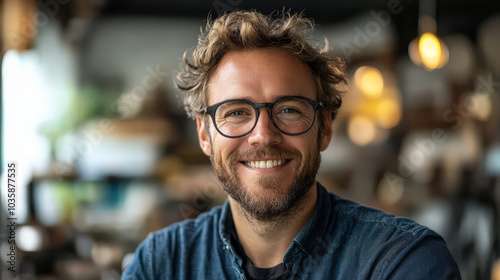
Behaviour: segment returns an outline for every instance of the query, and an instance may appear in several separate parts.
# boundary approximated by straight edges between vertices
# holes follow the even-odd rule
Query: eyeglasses
[[[245,99],[233,99],[224,101],[207,107],[203,109],[202,113],[210,115],[213,121],[215,127],[220,134],[229,138],[236,138],[244,136],[250,133],[256,125],[259,118],[259,108],[269,107],[268,113],[273,124],[279,131],[287,135],[299,135],[308,131],[313,125],[315,118],[317,109],[324,105],[321,103],[302,96],[284,96],[279,98],[272,103],[254,103]]]

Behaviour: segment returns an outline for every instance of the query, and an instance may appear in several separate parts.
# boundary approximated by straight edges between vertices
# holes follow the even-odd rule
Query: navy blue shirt
[[[283,262],[289,272],[289,279],[461,279],[458,268],[443,239],[433,231],[408,219],[402,218],[340,198],[330,193],[318,183],[317,187],[318,197],[313,216],[306,226],[297,235],[284,255]],[[193,220],[183,221],[151,234],[137,248],[133,262],[125,269],[122,279],[246,279],[242,259],[236,252],[230,241],[234,225],[228,201],[223,206],[217,207]]]

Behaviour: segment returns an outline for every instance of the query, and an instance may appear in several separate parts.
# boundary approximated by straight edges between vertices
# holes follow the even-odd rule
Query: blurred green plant
[[[67,90],[70,97],[67,108],[61,108],[64,112],[61,117],[42,126],[41,133],[49,139],[53,150],[55,144],[58,139],[69,132],[76,130],[90,121],[95,119],[106,118],[115,118],[119,117],[119,112],[112,106],[120,96],[122,91],[122,83],[120,79],[114,78],[103,78],[96,79],[92,82],[75,89]]]

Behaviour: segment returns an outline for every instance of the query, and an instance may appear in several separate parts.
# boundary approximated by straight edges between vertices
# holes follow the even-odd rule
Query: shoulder
[[[396,216],[385,212],[378,209],[362,205],[356,202],[341,198],[333,194],[329,193],[331,203],[337,222],[349,223],[354,227],[364,228],[365,227],[374,228],[400,234],[404,234],[416,237],[429,234],[432,235],[437,235],[436,233],[427,227],[419,224],[411,219]]]
[[[212,234],[217,231],[221,213],[221,205],[213,208],[209,211],[201,214],[195,219],[188,219],[171,225],[158,231],[152,233],[148,238],[150,242],[157,246],[165,247],[165,245],[175,246],[180,244],[186,244],[187,242],[191,242],[196,239],[201,235],[208,234]]]
[[[185,220],[171,225],[163,229],[149,234],[147,238],[138,246],[135,252],[133,260],[124,272],[124,279],[171,279],[173,275],[184,273],[185,268],[189,261],[193,261],[192,257],[198,253],[201,255],[209,249],[208,247],[214,245],[216,238],[218,224],[221,213],[221,206],[214,208],[208,212],[201,214],[195,219]]]
[[[355,202],[340,198],[334,195],[330,194],[336,225],[334,231],[342,228],[342,239],[347,241],[348,251],[366,258],[365,262],[371,264],[369,271],[375,275],[380,275],[384,279],[422,279],[422,277],[429,279],[460,279],[458,268],[442,237],[431,229],[407,218],[395,216],[377,209],[365,206]]]

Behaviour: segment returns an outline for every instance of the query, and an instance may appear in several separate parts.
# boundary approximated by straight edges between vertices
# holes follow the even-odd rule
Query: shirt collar
[[[332,208],[330,205],[329,195],[326,189],[317,181],[317,199],[316,204],[312,218],[310,220],[293,240],[292,244],[285,254],[285,260],[287,259],[288,255],[293,254],[293,247],[295,243],[306,255],[313,256],[316,248],[324,243],[324,238],[330,217]]]
[[[301,249],[307,255],[312,256],[317,247],[321,245],[324,240],[323,236],[328,225],[326,221],[330,221],[331,209],[329,196],[327,191],[318,181],[316,185],[317,191],[317,199],[313,215],[310,220],[293,240],[291,245],[285,255],[285,262],[289,255],[294,255],[294,245]],[[234,254],[234,249],[230,243],[231,237],[231,233],[234,229],[234,223],[229,202],[227,199],[222,207],[219,225],[219,235],[227,249],[228,249]]]
[[[231,210],[230,205],[228,200],[227,199],[221,209],[221,213],[219,223],[219,235],[223,243],[223,246],[236,256],[234,249],[231,244],[230,239],[231,241],[231,235],[234,229],[234,224]]]

